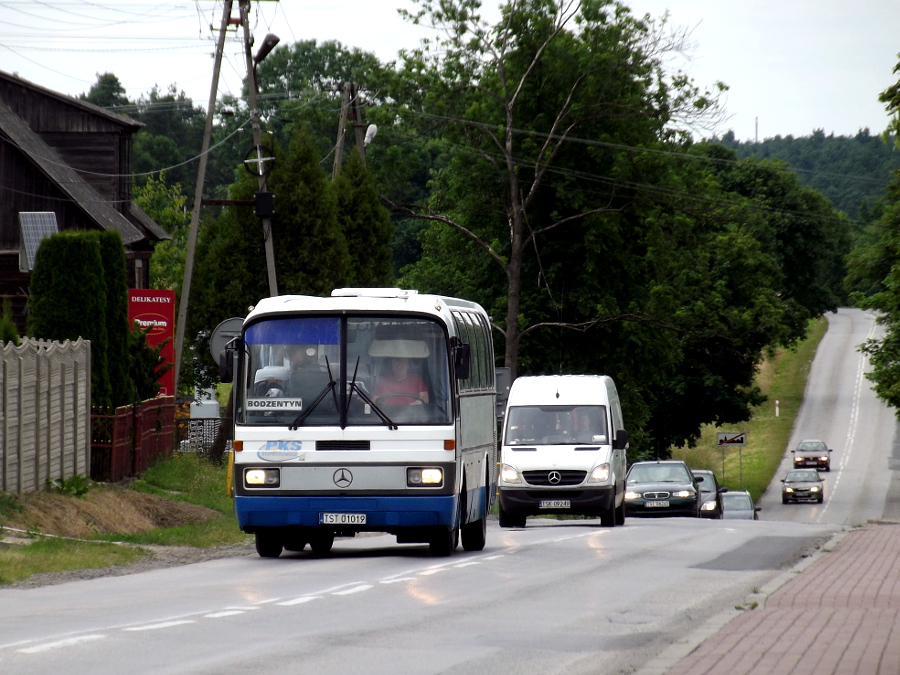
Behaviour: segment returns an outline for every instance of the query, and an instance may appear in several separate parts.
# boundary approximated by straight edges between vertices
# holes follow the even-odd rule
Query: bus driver
[[[390,372],[379,379],[375,386],[373,394],[376,402],[388,405],[420,405],[429,403],[429,395],[424,380],[418,375],[410,372],[410,359],[399,357],[390,358]]]

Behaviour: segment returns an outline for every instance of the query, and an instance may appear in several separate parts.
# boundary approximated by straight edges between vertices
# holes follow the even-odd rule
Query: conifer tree
[[[339,224],[337,202],[331,182],[322,166],[320,153],[304,128],[300,126],[295,133],[286,156],[277,162],[268,182],[269,188],[275,195],[275,215],[273,219],[273,232],[279,293],[326,295],[334,288],[346,284],[350,259],[347,243]]]
[[[393,281],[390,243],[394,228],[388,211],[380,202],[374,180],[357,152],[350,152],[334,185],[337,194],[338,220],[347,243],[350,259],[350,264],[346,281],[347,285],[360,287],[392,285]]]
[[[137,400],[137,395],[130,371],[128,343],[128,290],[126,260],[121,236],[115,231],[98,231],[89,233],[99,242],[102,267],[106,280],[105,320],[107,335],[107,357],[112,406],[116,407],[131,404]]]
[[[100,239],[84,232],[61,232],[43,240],[38,249],[31,278],[27,330],[30,337],[61,341],[82,338],[91,341],[91,359],[92,375],[91,384],[92,404],[96,407],[109,407],[112,403],[108,370],[107,351],[108,342],[106,320],[106,280],[103,272]]]

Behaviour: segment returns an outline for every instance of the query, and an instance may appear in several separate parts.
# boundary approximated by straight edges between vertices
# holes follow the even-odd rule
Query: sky
[[[893,70],[900,59],[900,0],[720,0],[625,0],[635,14],[659,18],[669,10],[669,24],[690,31],[689,49],[668,59],[668,68],[684,70],[703,89],[720,80],[730,87],[723,100],[726,118],[714,129],[695,130],[701,137],[733,131],[738,140],[762,140],[779,135],[807,136],[819,128],[827,134],[851,136],[866,127],[875,135],[886,129],[889,118],[877,96],[900,78]],[[212,75],[215,32],[222,20],[222,2],[211,0],[0,0],[4,21],[0,28],[0,70],[11,72],[47,88],[74,96],[87,92],[101,72],[115,73],[132,100],[146,94],[155,85],[164,91],[173,84],[204,108],[208,100]],[[394,60],[400,48],[413,48],[431,31],[413,26],[398,15],[397,7],[414,8],[412,0],[263,0],[252,4],[252,29],[258,45],[269,31],[279,36],[283,44],[300,40],[339,40],[343,45],[375,53],[382,61]],[[233,34],[227,43],[218,93],[240,93],[245,67],[239,38]],[[485,0],[485,15],[497,18],[496,0]]]

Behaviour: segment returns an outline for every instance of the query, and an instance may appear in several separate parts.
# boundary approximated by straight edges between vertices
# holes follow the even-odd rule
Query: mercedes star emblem
[[[554,485],[559,484],[562,478],[560,472],[555,470],[548,473],[548,482]]]
[[[349,487],[353,479],[352,473],[348,469],[342,468],[336,471],[333,476],[333,481],[335,485],[341,488]]]

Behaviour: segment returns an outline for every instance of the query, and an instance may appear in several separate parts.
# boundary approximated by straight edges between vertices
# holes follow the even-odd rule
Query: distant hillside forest
[[[736,151],[741,159],[754,156],[760,159],[775,158],[788,163],[804,184],[816,189],[828,198],[836,208],[855,220],[869,221],[874,205],[883,197],[892,172],[900,169],[900,151],[894,149],[892,140],[886,141],[879,136],[870,134],[869,129],[863,129],[854,136],[826,136],[822,130],[817,130],[809,137],[777,136],[758,142],[742,142],[735,139],[733,132],[729,132],[722,137],[714,140]]]

